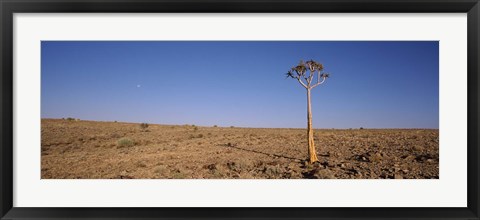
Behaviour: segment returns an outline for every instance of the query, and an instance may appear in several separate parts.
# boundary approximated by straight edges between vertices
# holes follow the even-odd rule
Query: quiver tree
[[[323,84],[330,74],[323,72],[323,64],[311,60],[306,62],[300,61],[300,63],[287,72],[287,78],[291,78],[295,79],[306,89],[307,93],[307,126],[308,148],[308,154],[309,158],[308,160],[311,164],[318,161],[314,144],[313,131],[312,124],[311,101],[311,90],[317,86]]]

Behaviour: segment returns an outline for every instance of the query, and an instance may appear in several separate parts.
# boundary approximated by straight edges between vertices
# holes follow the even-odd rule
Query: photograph
[[[1,28],[0,83],[2,87],[1,141],[0,219],[257,219],[353,219],[480,219],[479,166],[479,81],[480,0],[383,1],[369,0],[342,1],[316,0],[298,2],[291,0],[250,1],[90,0],[86,1],[48,0],[22,1],[0,0]]]
[[[41,179],[439,179],[439,41],[152,41],[47,41],[41,41],[41,87],[40,102],[41,114]]]

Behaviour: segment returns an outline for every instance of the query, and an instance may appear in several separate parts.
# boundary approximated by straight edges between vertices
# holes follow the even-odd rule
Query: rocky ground
[[[320,162],[312,165],[305,162],[307,155],[306,129],[277,129],[218,127],[203,127],[191,125],[148,125],[148,127],[133,123],[83,121],[55,119],[42,119],[41,162],[41,174],[43,179],[163,179],[167,178],[182,179],[188,178],[227,179],[264,179],[268,178],[281,179],[315,178],[362,179],[439,179],[439,131],[419,129],[327,129],[315,130],[315,141]]]

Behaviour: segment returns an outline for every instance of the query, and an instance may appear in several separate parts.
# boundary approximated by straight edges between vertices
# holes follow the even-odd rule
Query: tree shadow
[[[226,143],[228,144],[221,144],[219,145],[224,147],[231,148],[232,148],[244,151],[261,154],[266,155],[272,157],[276,157],[283,158],[300,162],[304,161],[304,160],[296,158],[283,155],[275,154],[268,153],[255,150],[243,148],[230,143]]]

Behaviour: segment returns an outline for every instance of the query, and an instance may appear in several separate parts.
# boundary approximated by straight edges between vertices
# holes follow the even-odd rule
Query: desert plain
[[[41,119],[41,179],[48,179],[439,179],[439,129],[374,129],[362,128],[340,129],[314,129],[314,137],[319,163],[307,164],[307,142],[306,129],[294,128],[251,128],[185,125],[168,125],[150,124],[143,126],[139,123],[103,122],[67,119]]]

